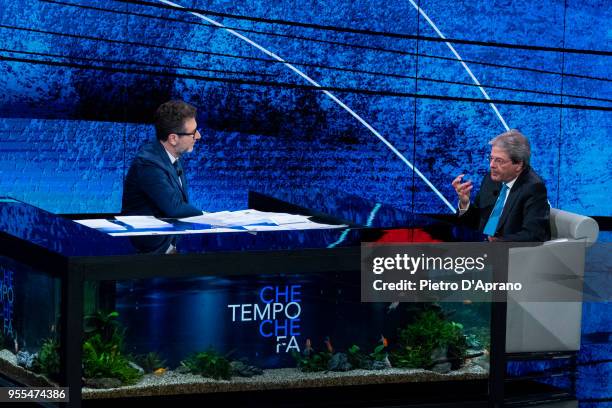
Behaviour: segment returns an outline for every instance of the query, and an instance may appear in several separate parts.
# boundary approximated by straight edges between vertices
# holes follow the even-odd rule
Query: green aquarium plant
[[[119,315],[118,312],[114,311],[109,313],[105,313],[98,311],[97,313],[84,317],[84,330],[86,338],[96,335],[100,335],[104,342],[116,344],[123,346],[124,330],[122,330],[117,319]]]
[[[292,355],[295,360],[297,364],[298,369],[304,372],[315,372],[324,371],[328,370],[328,365],[330,360],[332,356],[332,353],[325,351],[321,351],[319,352],[314,352],[311,354],[306,356],[296,352],[293,352]]]
[[[231,377],[231,368],[229,360],[210,348],[208,351],[195,353],[180,363],[189,369],[192,373],[201,375],[209,378],[229,380]]]
[[[385,337],[381,335],[381,338],[378,345],[376,346],[375,347],[372,353],[370,353],[370,357],[375,361],[383,361],[387,359],[388,355],[387,348],[388,344],[388,340]]]
[[[353,369],[364,369],[368,370],[385,368],[388,364],[388,355],[387,344],[381,342],[381,344],[376,345],[372,353],[367,354],[361,351],[360,347],[356,345],[352,345],[347,351],[347,358]],[[380,363],[384,363],[381,367]]]
[[[398,343],[398,348],[390,353],[390,360],[394,367],[419,368],[430,368],[437,362],[431,357],[435,350],[446,350],[445,361],[450,362],[453,369],[459,368],[466,358],[467,344],[461,324],[445,320],[440,313],[430,310],[422,313],[413,324],[399,330]]]
[[[143,369],[145,373],[152,373],[158,369],[166,367],[166,360],[163,359],[159,353],[155,352],[151,352],[135,356],[134,359],[135,363],[139,365]]]
[[[371,364],[365,354],[361,350],[359,346],[353,344],[347,351],[347,357],[349,362],[353,368],[368,368]]]
[[[116,320],[118,316],[118,312],[113,312],[106,314],[98,312],[96,315],[88,316],[85,320],[85,340],[83,344],[83,369],[85,378],[115,378],[121,381],[122,384],[134,384],[141,378],[142,374],[135,368],[130,363],[127,357],[123,354],[124,334],[125,331]]]
[[[33,367],[34,371],[41,373],[51,379],[58,380],[60,371],[60,345],[57,339],[53,338],[47,338],[43,343],[35,359]]]

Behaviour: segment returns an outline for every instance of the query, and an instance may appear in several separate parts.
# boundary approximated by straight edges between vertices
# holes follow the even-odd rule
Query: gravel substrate
[[[252,377],[232,377],[230,381],[206,378],[199,375],[178,373],[170,370],[160,375],[150,374],[146,375],[135,385],[109,389],[101,389],[83,388],[83,399],[113,398],[200,393],[231,392],[281,389],[322,387],[435,381],[485,379],[488,375],[487,371],[478,365],[469,362],[465,366],[458,370],[442,374],[420,369],[403,369],[393,368],[375,371],[362,369],[343,372],[324,372],[304,373],[295,368],[267,369],[260,375]],[[35,374],[16,365],[16,358],[9,350],[0,350],[0,372],[31,385],[44,386],[58,386],[42,376]]]
[[[220,380],[215,380],[192,374],[184,374],[168,371],[161,375],[146,374],[137,384],[114,389],[99,389],[83,388],[83,399],[187,394],[196,393],[231,392],[299,388],[377,384],[413,382],[483,379],[489,375],[481,366],[469,364],[461,369],[444,374],[439,374],[431,371],[416,369],[398,369],[394,368],[376,371],[366,370],[353,370],[345,372],[325,372],[305,373],[293,368],[272,369],[264,370],[264,374],[248,378],[242,377],[232,377],[230,381]]]

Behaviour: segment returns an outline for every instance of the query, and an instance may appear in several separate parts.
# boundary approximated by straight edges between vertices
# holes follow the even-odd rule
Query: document
[[[90,228],[96,229],[104,232],[119,231],[123,231],[127,230],[127,228],[104,219],[86,219],[84,220],[75,220],[75,222]]]
[[[303,224],[312,223],[307,216],[282,213],[268,212],[264,212],[252,209],[231,211],[225,211],[214,213],[209,213],[202,215],[179,219],[184,222],[207,224],[215,226],[232,227],[238,226],[249,227],[273,227],[299,223]],[[274,230],[274,228],[269,229],[263,228],[259,230]],[[248,228],[250,231],[255,229]]]
[[[224,211],[213,213],[208,213],[192,217],[182,218],[170,223],[160,220],[152,216],[116,216],[116,220],[126,226],[119,225],[108,220],[93,219],[76,221],[81,224],[115,236],[135,236],[181,234],[197,234],[235,232],[248,232],[252,233],[268,231],[278,231],[345,228],[347,225],[335,225],[316,223],[310,220],[310,216],[271,212],[264,212],[252,209],[233,211]]]
[[[141,229],[172,228],[172,224],[162,221],[158,219],[153,216],[116,216],[115,219],[135,229]]]

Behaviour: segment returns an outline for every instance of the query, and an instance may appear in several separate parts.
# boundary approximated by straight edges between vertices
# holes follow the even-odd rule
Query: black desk
[[[348,224],[350,228],[318,230],[180,235],[177,241],[178,255],[142,253],[142,247],[128,237],[113,237],[15,200],[0,200],[0,263],[5,271],[12,272],[15,296],[11,319],[20,347],[35,350],[42,339],[52,336],[59,326],[61,373],[60,384],[70,386],[70,406],[91,405],[101,400],[82,399],[82,351],[84,314],[95,309],[121,309],[124,316],[131,315],[136,326],[145,314],[133,312],[137,305],[125,305],[125,300],[134,300],[129,288],[138,293],[172,280],[187,284],[204,279],[212,290],[223,280],[225,284],[221,290],[241,298],[233,303],[249,303],[252,299],[252,284],[258,288],[275,281],[283,285],[295,278],[297,282],[322,282],[324,288],[335,291],[333,295],[325,294],[327,301],[336,296],[331,318],[309,291],[312,317],[302,323],[302,329],[331,334],[345,321],[360,326],[360,330],[376,336],[386,323],[369,319],[377,313],[387,313],[385,305],[359,304],[360,242],[365,241],[383,241],[400,235],[404,241],[465,241],[477,239],[478,235],[450,224],[377,203],[369,203],[357,197],[340,197],[323,192],[305,197],[294,196],[278,199],[255,193],[249,194],[249,207],[265,211],[294,212],[314,216],[323,222]],[[264,404],[271,399],[283,398],[295,405],[310,405],[323,397],[332,402],[364,402],[384,404],[393,402],[446,404],[464,401],[465,406],[486,406],[492,398],[488,390],[492,383],[486,375],[479,374],[456,380],[449,376],[441,376],[433,381],[408,380],[406,376],[371,376],[356,385],[342,382],[326,384],[326,376],[307,382],[302,386],[265,387],[235,392],[224,382],[217,391],[200,395],[191,393],[139,398],[165,401],[174,400],[191,401],[204,397],[210,402],[230,400]],[[263,340],[247,329],[230,343],[241,347],[251,341],[261,349]],[[159,326],[176,320],[193,318],[179,314],[160,317]],[[263,364],[284,366],[286,359],[262,358]],[[3,371],[5,378],[16,383],[29,382]],[[367,334],[354,330],[357,341],[370,339]],[[361,317],[344,315],[355,308],[364,313]],[[228,337],[223,327],[217,327],[218,335]],[[152,337],[155,323],[145,326]],[[182,341],[181,333],[172,333],[176,342]],[[493,339],[492,354],[500,349]],[[319,349],[323,347],[320,340],[312,343]],[[503,329],[504,320],[493,324]],[[300,342],[301,348],[306,336],[302,335]]]

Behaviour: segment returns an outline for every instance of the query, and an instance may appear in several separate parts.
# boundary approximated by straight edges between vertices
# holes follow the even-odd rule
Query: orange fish
[[[381,333],[381,338],[380,340],[385,348],[386,347],[388,346],[388,339],[386,339]]]
[[[166,368],[160,368],[156,369],[153,373],[157,375],[161,375],[165,373],[166,372]]]

